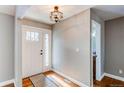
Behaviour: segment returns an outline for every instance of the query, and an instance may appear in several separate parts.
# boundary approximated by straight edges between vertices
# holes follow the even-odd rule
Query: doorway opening
[[[24,78],[38,74],[43,72],[48,71],[51,69],[51,31],[44,29],[32,27],[30,26],[24,26],[26,25],[22,26],[22,78]]]
[[[92,41],[92,50],[93,64],[93,81],[94,83],[96,79],[97,80],[99,81],[101,77],[101,24],[100,24],[97,22],[93,20],[92,21],[92,38],[91,36],[92,40],[91,43]]]

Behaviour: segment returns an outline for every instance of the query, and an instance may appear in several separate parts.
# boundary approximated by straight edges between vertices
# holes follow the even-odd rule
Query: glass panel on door
[[[49,35],[50,34],[46,33],[44,35],[44,42],[43,40],[44,44],[44,56],[43,60],[44,58],[43,65],[43,70],[44,72],[49,70],[50,66],[50,55],[49,57],[50,53],[49,55],[50,51],[50,46],[49,48],[50,44],[49,39],[50,41]]]

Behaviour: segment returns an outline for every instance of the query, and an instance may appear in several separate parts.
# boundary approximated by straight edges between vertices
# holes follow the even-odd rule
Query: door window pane
[[[39,33],[37,32],[35,32],[35,41],[39,41]]]
[[[26,34],[26,40],[30,40],[30,32],[27,31]]]
[[[39,37],[40,39],[39,34],[38,32],[31,32],[27,31],[26,34],[26,40],[33,41],[37,41],[35,42],[39,41]]]
[[[34,41],[35,39],[35,32],[31,32],[31,41]]]
[[[49,51],[49,46],[48,48],[49,44],[49,43],[48,39],[49,41],[48,34],[45,34],[44,43],[45,41],[44,45],[45,43],[45,50],[44,48],[45,56],[45,66],[49,66],[49,53],[48,55]]]

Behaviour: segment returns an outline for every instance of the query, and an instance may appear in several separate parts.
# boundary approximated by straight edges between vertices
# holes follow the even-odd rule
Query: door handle
[[[40,55],[43,55],[43,50],[39,50],[41,51]]]

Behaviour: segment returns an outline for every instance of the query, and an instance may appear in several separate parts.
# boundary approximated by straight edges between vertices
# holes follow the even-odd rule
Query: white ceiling
[[[116,18],[124,16],[124,5],[98,5],[100,6],[96,5],[98,6],[86,5],[60,5],[62,6],[58,6],[60,7],[60,12],[61,10],[64,14],[64,16],[63,20],[68,18],[81,12],[87,9],[92,7],[94,11],[98,15],[104,20],[109,20],[115,18]],[[27,11],[25,16],[24,17],[29,19],[36,20],[36,21],[43,22],[49,24],[53,24],[55,23],[51,21],[49,17],[49,13],[52,11],[54,6],[46,5],[37,5],[35,6],[31,6]],[[2,13],[14,16],[15,14],[15,6],[11,5],[0,5],[0,13]]]
[[[49,24],[54,24],[54,22],[50,20],[49,15],[50,17],[50,12],[53,11],[53,7],[55,6],[45,5],[40,5],[38,6],[32,6],[26,13],[25,18],[31,19],[42,22]],[[60,7],[59,5],[59,9],[62,13],[63,11],[63,16],[64,16],[63,20],[68,18],[81,12],[85,10],[91,8],[89,7],[93,7],[93,5],[61,5]]]
[[[97,6],[93,7],[93,9],[97,15],[98,15],[104,20],[109,20],[115,18],[121,17],[124,16],[124,5],[99,5],[101,6]]]
[[[15,6],[11,5],[0,5],[0,13],[2,13],[14,16],[15,14]]]

